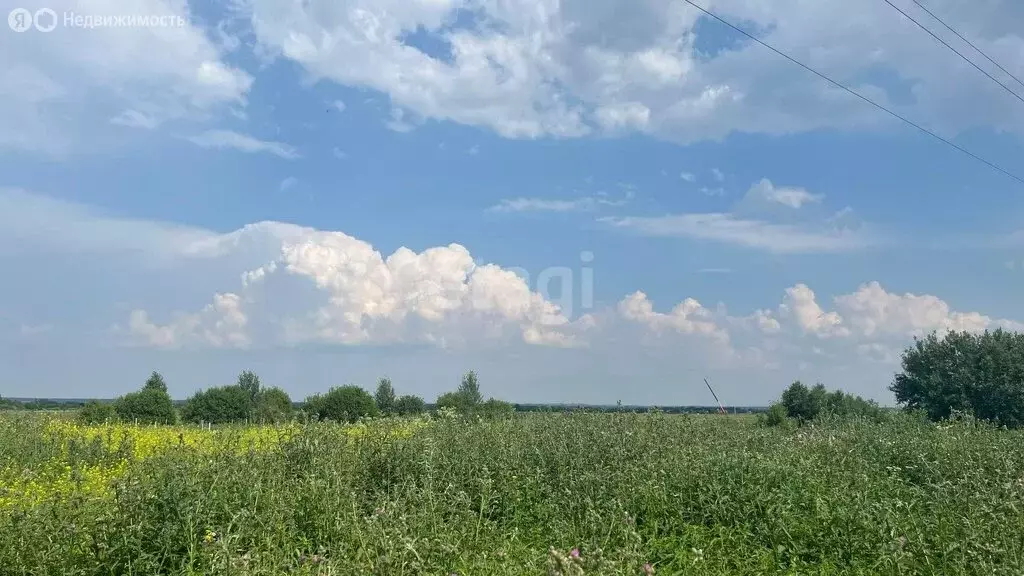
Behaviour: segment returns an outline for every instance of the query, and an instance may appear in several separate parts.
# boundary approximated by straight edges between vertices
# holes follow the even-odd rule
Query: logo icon
[[[57,15],[55,11],[49,8],[43,8],[35,12],[34,17],[34,25],[37,30],[41,32],[49,32],[55,29],[57,25]]]
[[[33,15],[29,10],[22,8],[15,8],[9,13],[8,20],[9,27],[16,32],[26,32],[33,24]]]

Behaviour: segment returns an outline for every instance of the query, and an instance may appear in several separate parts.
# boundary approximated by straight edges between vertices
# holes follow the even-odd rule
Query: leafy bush
[[[513,404],[493,398],[491,398],[477,406],[474,410],[476,414],[486,418],[503,418],[512,416],[515,412],[515,408]]]
[[[218,424],[233,422],[244,421],[250,417],[253,406],[253,402],[250,396],[250,391],[238,385],[214,387],[196,393],[188,399],[182,410],[182,416],[183,420],[196,423],[203,422]]]
[[[779,404],[785,411],[785,415],[802,424],[816,419],[824,415],[880,417],[883,412],[877,403],[837,390],[829,393],[821,382],[810,388],[798,381],[793,382],[783,393]]]
[[[435,407],[438,409],[448,409],[463,413],[467,412],[471,407],[471,405],[466,397],[458,392],[445,392],[435,400]]]
[[[456,391],[445,393],[439,396],[435,402],[435,409],[449,411],[468,416],[473,415],[488,418],[508,417],[515,412],[515,405],[493,398],[483,401],[476,373],[470,370],[463,377],[460,385]]]
[[[340,387],[333,387],[325,394],[317,394],[307,398],[305,410],[312,417],[319,420],[331,420],[339,422],[355,422],[359,417],[376,416],[379,412],[374,399],[368,392],[355,385],[348,385]]]
[[[467,414],[479,406],[482,402],[482,395],[480,391],[479,384],[475,371],[469,371],[464,375],[460,384],[456,391],[445,393],[439,396],[435,402],[436,409],[444,408],[451,409],[463,414]]]
[[[276,387],[262,389],[258,394],[252,418],[259,422],[277,423],[289,420],[292,416],[293,410],[292,402],[288,394],[283,390]]]
[[[818,384],[812,390],[798,380],[790,385],[782,394],[781,403],[785,408],[788,416],[801,423],[813,420],[819,415],[824,407],[827,393],[822,385]]]
[[[902,372],[896,375],[890,387],[898,403],[908,410],[924,410],[932,420],[946,419],[955,411],[972,413],[975,417],[1011,427],[1021,427],[1024,423],[1024,334],[997,330],[980,334],[964,332],[949,332],[941,339],[934,333],[916,341],[902,354]]]
[[[397,398],[395,405],[395,412],[401,415],[411,415],[420,414],[426,411],[426,405],[424,399],[418,396],[412,395],[404,395]]]
[[[78,413],[78,421],[85,424],[96,424],[116,420],[117,416],[114,404],[107,402],[101,402],[97,400],[88,400]]]
[[[762,425],[771,427],[786,426],[790,425],[792,421],[790,419],[786,407],[782,404],[777,402],[770,405],[766,412],[758,415],[758,422]]]
[[[883,414],[883,410],[875,401],[867,400],[859,396],[845,393],[839,390],[837,390],[826,395],[823,411],[823,413],[841,416],[855,416],[868,417],[876,419],[881,418]]]
[[[150,386],[145,387],[139,391],[126,394],[115,400],[114,409],[119,418],[126,421],[137,421],[144,424],[172,424],[176,422],[177,416],[171,399],[167,392],[155,386]]]

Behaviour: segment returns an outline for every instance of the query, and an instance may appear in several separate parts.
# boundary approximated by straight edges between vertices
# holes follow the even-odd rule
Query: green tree
[[[161,391],[167,393],[167,386],[161,374],[155,371],[153,371],[147,380],[144,385],[144,390],[149,390],[151,389]]]
[[[816,384],[812,388],[808,388],[799,381],[795,381],[783,392],[781,400],[778,405],[785,409],[786,416],[795,420],[799,423],[805,423],[823,416],[827,414],[841,416],[854,416],[881,417],[882,409],[875,403],[864,399],[859,396],[850,395],[838,390],[829,392],[821,382]]]
[[[255,402],[261,390],[261,385],[259,377],[253,372],[249,370],[241,372],[237,381],[237,386],[246,391],[251,401]]]
[[[763,414],[758,414],[758,419],[763,425],[771,427],[781,426],[785,427],[792,424],[792,420],[789,418],[787,408],[782,404],[777,402],[770,405],[767,411]]]
[[[109,402],[101,402],[97,400],[88,400],[85,404],[78,412],[78,421],[84,424],[97,424],[115,420],[117,416],[114,405]]]
[[[476,407],[475,413],[487,418],[507,418],[515,414],[515,408],[513,404],[493,398],[491,398]]]
[[[217,424],[244,421],[249,418],[253,407],[253,403],[248,390],[239,385],[213,387],[197,392],[187,400],[182,410],[182,420],[196,423],[203,422]]]
[[[374,397],[377,406],[381,413],[385,415],[391,414],[395,412],[396,399],[394,390],[390,378],[384,377],[379,380]]]
[[[814,392],[797,379],[782,393],[781,404],[785,407],[788,417],[793,418],[802,423],[812,420],[818,416],[822,408],[824,387],[820,389],[816,386]]]
[[[464,397],[466,403],[471,406],[479,405],[482,402],[482,398],[476,372],[471,370],[464,375],[457,392]]]
[[[435,407],[439,409],[442,408],[450,408],[462,413],[467,412],[471,407],[465,395],[458,392],[453,391],[441,394],[435,401]]]
[[[923,338],[916,338],[913,345],[904,350],[901,361],[902,371],[895,376],[890,388],[899,404],[908,411],[923,410],[932,421],[947,418],[955,411],[972,414],[979,419],[992,421],[1011,427],[1024,427],[1024,334],[998,330],[977,334],[966,332],[950,332],[940,339],[935,332]]]
[[[148,381],[146,387],[139,391],[126,394],[115,400],[114,407],[118,417],[125,421],[135,421],[146,424],[174,424],[177,419],[172,400],[166,391],[155,386],[150,386]]]
[[[412,395],[404,395],[397,398],[395,405],[395,411],[401,415],[413,415],[420,414],[426,411],[426,407],[424,399],[418,396]]]
[[[273,423],[284,422],[291,418],[293,411],[292,401],[287,393],[282,389],[275,387],[261,389],[257,399],[253,415],[253,419],[259,422],[269,422]]]
[[[307,397],[305,404],[306,413],[319,420],[331,420],[339,422],[354,422],[361,417],[376,416],[379,412],[373,397],[366,391],[354,385],[331,388],[326,394]]]
[[[23,408],[22,403],[9,399],[4,398],[0,395],[0,410],[18,410]]]

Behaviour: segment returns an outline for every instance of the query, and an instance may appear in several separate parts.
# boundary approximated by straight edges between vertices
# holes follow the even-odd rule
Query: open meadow
[[[879,421],[864,419],[827,420],[802,427],[763,427],[752,417],[640,414],[526,414],[480,421],[454,417],[376,419],[358,425],[322,424],[205,428],[182,426],[82,425],[64,417],[0,414],[0,573],[92,575],[103,574],[435,574],[439,575],[606,574],[1019,574],[1024,564],[1024,434],[966,422],[935,425],[894,413]]]

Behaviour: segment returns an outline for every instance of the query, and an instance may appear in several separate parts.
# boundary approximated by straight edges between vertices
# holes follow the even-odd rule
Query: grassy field
[[[648,414],[531,414],[504,421],[474,422],[447,419],[378,421],[356,427],[324,424],[203,430],[185,427],[78,426],[63,418],[0,416],[0,574],[435,574],[439,575],[606,574],[1020,574],[1024,566],[1024,434],[966,424],[938,426],[896,416],[884,422],[836,421],[794,430],[758,427],[753,418]]]

